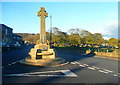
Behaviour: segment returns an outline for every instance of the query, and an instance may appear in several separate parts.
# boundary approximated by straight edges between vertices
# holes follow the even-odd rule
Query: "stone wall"
[[[113,57],[120,58],[120,56],[117,55],[120,55],[120,53],[115,51],[113,52],[94,52],[96,55],[105,56]],[[86,54],[90,53],[92,51],[90,50],[86,50]]]

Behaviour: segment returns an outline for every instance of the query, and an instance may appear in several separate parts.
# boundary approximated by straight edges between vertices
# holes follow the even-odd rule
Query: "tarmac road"
[[[58,57],[62,57],[63,58],[67,61],[69,61],[69,64],[59,67],[47,67],[33,66],[21,64],[18,62],[21,60],[28,56],[29,56],[28,53],[33,46],[34,45],[24,45],[19,49],[15,49],[3,52],[2,56],[2,60],[3,66],[1,67],[3,72],[2,79],[3,84],[6,83],[118,83],[118,79],[120,78],[120,74],[118,72],[118,61],[114,60],[113,60],[94,57],[94,56],[97,56],[92,54],[84,55],[78,52],[74,52],[73,50],[66,50],[63,48],[55,48],[56,52]]]

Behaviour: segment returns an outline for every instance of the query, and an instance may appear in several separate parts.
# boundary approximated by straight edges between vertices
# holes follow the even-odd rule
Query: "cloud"
[[[116,21],[111,22],[107,23],[104,27],[104,29],[102,33],[104,37],[113,38],[118,38],[118,22]]]

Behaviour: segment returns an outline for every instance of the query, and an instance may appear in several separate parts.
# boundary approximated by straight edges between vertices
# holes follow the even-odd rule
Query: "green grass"
[[[106,48],[99,48],[85,47],[65,47],[61,46],[59,47],[55,47],[55,48],[63,50],[61,49],[64,48],[64,50],[68,51],[81,52],[86,52],[84,51],[89,50],[99,52],[109,52],[118,51],[116,52],[120,51],[120,49]]]

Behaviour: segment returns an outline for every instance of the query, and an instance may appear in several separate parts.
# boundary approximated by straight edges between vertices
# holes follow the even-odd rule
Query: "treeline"
[[[47,36],[47,40],[50,41],[51,41],[52,45],[54,42],[54,44],[59,45],[77,45],[75,46],[80,45],[84,45],[82,46],[87,45],[89,45],[94,46],[103,44],[107,43],[105,44],[109,44],[113,46],[118,46],[118,41],[120,40],[113,38],[112,38],[108,40],[104,40],[102,34],[98,33],[96,33],[92,34],[92,33],[86,30],[81,30],[77,28],[75,29],[70,29],[66,32],[61,31],[59,28],[55,27],[53,28],[52,29],[51,35],[50,33],[51,32],[46,32]],[[38,42],[39,38],[39,34],[35,34],[21,33],[14,33],[21,36],[22,36],[23,40],[33,44],[36,44]],[[50,36],[53,38],[51,40]]]
[[[23,40],[27,42],[32,44],[36,44],[36,43],[39,38],[39,34],[37,34],[31,33],[33,34],[29,33],[15,33],[13,34],[20,35],[23,39]]]

